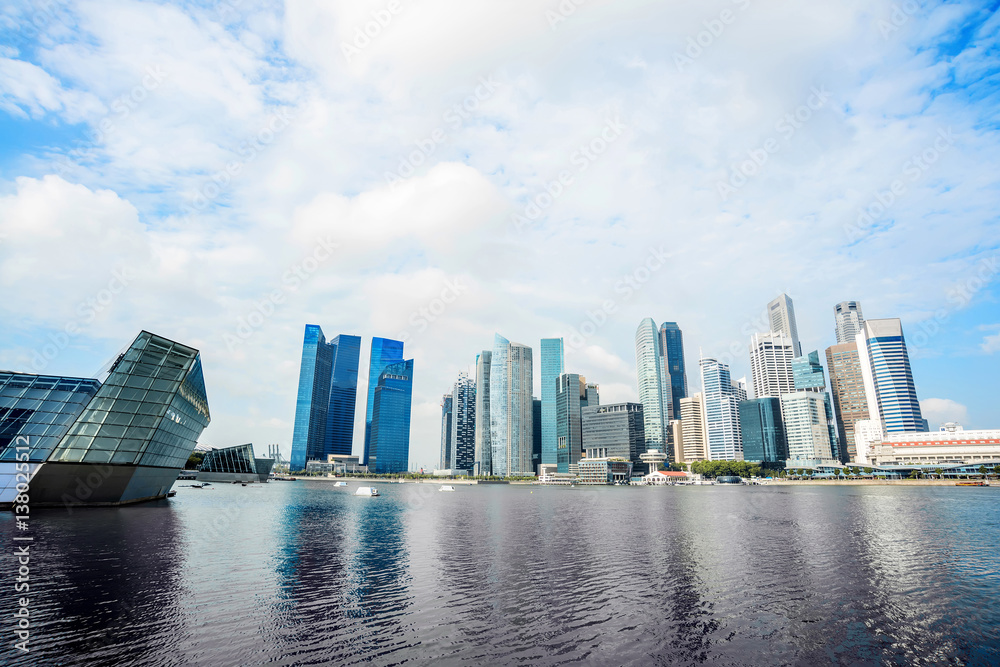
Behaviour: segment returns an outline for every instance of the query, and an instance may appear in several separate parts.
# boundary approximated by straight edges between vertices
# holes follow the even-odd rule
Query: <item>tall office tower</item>
[[[476,384],[465,372],[461,372],[451,394],[453,410],[452,427],[450,441],[450,467],[457,470],[470,471],[474,469],[476,421]]]
[[[676,322],[664,322],[659,329],[659,341],[662,358],[662,366],[670,387],[670,396],[671,400],[668,413],[670,419],[677,420],[681,419],[680,400],[687,396],[687,385],[682,332]]]
[[[701,358],[700,363],[704,393],[704,410],[706,429],[707,454],[710,460],[742,460],[742,449],[739,419],[739,400],[730,377],[730,367],[712,358]]]
[[[620,403],[584,407],[581,412],[581,429],[583,445],[587,458],[597,458],[620,457],[632,461],[634,466],[643,465],[639,455],[645,453],[644,423],[641,403]]]
[[[845,463],[850,460],[847,450],[838,436],[837,423],[834,414],[834,409],[830,394],[826,390],[826,384],[825,375],[819,359],[818,351],[813,351],[807,355],[796,358],[792,360],[793,377],[796,391],[808,391],[821,394],[824,401],[826,416],[829,427],[829,440],[832,452],[833,458]]]
[[[303,346],[292,443],[291,470],[304,470],[307,460],[325,460],[328,454],[351,455],[356,397],[360,338],[356,336],[340,335],[327,342],[320,326],[306,325]]]
[[[635,335],[636,358],[639,399],[643,406],[644,421],[644,432],[646,439],[646,449],[666,450],[666,432],[665,427],[668,421],[668,406],[670,402],[670,390],[662,365],[662,356],[656,326],[652,318],[646,318],[640,322]]]
[[[794,356],[802,356],[792,299],[783,293],[770,302],[767,307],[772,332],[781,333],[792,341]]]
[[[533,410],[532,469],[537,473],[542,462],[542,403],[541,399],[533,398]]]
[[[853,343],[855,342],[856,335],[862,328],[864,320],[859,301],[845,301],[839,303],[835,306],[836,338],[838,344]]]
[[[542,455],[541,464],[557,464],[556,437],[556,415],[555,411],[556,389],[556,384],[560,375],[564,373],[564,346],[562,338],[547,338],[541,340],[540,352],[541,356],[541,392],[542,410],[541,415]]]
[[[739,405],[739,410],[744,460],[761,463],[773,463],[784,462],[788,457],[788,449],[782,417],[780,399],[776,397],[765,397],[742,401]]]
[[[600,404],[599,393],[599,385],[595,383],[587,383],[585,390],[584,406],[594,406]]]
[[[409,463],[408,456],[412,397],[413,359],[387,365],[379,375],[374,393],[372,422],[371,427],[369,469],[376,473],[386,473],[407,472]]]
[[[492,466],[492,475],[503,476],[533,474],[531,463],[533,431],[532,362],[532,349],[528,346],[511,342],[496,333],[491,361],[490,378],[490,407]]]
[[[582,408],[589,404],[588,400],[586,379],[577,374],[565,373],[557,379],[556,406],[557,462],[557,472],[569,473],[569,465],[578,463],[583,449],[581,415]]]
[[[816,392],[803,391],[782,395],[780,399],[782,416],[784,423],[788,449],[789,466],[813,464],[819,462],[832,462],[833,454],[829,438],[830,430],[826,414],[826,408],[822,395]]]
[[[751,338],[750,347],[750,358],[753,388],[755,397],[776,397],[794,391],[794,379],[791,363],[796,356],[795,351],[796,347],[792,339],[782,333],[777,332],[755,333]]]
[[[672,461],[680,463],[688,461],[684,448],[683,441],[683,425],[681,419],[675,419],[670,422],[669,426],[671,438],[672,449],[672,453],[668,452],[668,456]]]
[[[370,449],[371,426],[374,406],[374,395],[380,376],[387,366],[403,361],[403,342],[384,338],[373,337],[370,359],[367,394],[366,417],[366,425],[362,465],[370,465],[369,459]]]
[[[834,410],[838,433],[838,441],[851,462],[857,460],[858,451],[855,439],[855,424],[860,421],[869,419],[868,404],[856,341],[829,347],[826,351]]]
[[[732,392],[738,402],[744,401],[748,399],[748,385],[745,377],[731,381]]]
[[[923,422],[919,403],[917,397],[901,323],[899,319],[866,320],[856,339],[870,418],[882,423],[886,433],[918,432],[923,430]]]
[[[475,475],[492,475],[491,457],[492,453],[491,442],[491,428],[490,405],[491,396],[490,375],[492,352],[484,349],[476,358],[476,385],[477,389],[475,405],[475,438],[474,465],[473,470]]]
[[[681,400],[681,416],[683,444],[685,461],[707,460],[707,448],[705,440],[704,405],[703,394],[699,392]]]
[[[453,420],[454,416],[453,407],[453,394],[445,394],[442,399],[441,406],[442,410],[441,425],[441,444],[439,468],[445,470],[452,468],[452,452]]]

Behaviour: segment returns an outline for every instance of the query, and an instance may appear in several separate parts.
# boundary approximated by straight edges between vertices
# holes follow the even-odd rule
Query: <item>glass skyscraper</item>
[[[492,475],[502,476],[534,474],[532,466],[533,426],[532,367],[532,351],[530,347],[511,342],[496,333],[490,364],[490,409],[492,462]]]
[[[660,349],[660,344],[656,326],[652,318],[645,318],[640,322],[635,335],[635,343],[639,402],[643,405],[644,425],[644,433],[646,440],[646,448],[666,451],[666,433],[668,405],[672,403],[670,396],[670,386],[667,381],[662,364],[663,356]]]
[[[476,384],[465,372],[461,372],[454,386],[452,396],[452,432],[450,440],[451,453],[450,458],[450,467],[457,470],[470,471],[474,469],[475,459],[475,448],[476,416],[475,412],[476,398]]]
[[[408,458],[412,396],[413,360],[406,360],[387,365],[379,375],[374,391],[368,466],[370,471],[378,474],[404,472],[408,470],[409,462]]]
[[[776,397],[765,397],[743,401],[739,405],[739,412],[744,461],[767,463],[783,463],[788,457],[788,449],[782,417],[780,399]]]
[[[541,340],[541,425],[542,453],[541,464],[557,464],[556,419],[556,384],[560,375],[564,373],[564,347],[562,338],[549,338]]]
[[[583,452],[582,419],[582,407],[600,405],[596,385],[588,385],[585,378],[577,374],[562,374],[557,381],[556,413],[557,431],[557,472],[569,473],[569,465],[578,463]]]
[[[886,433],[919,432],[923,430],[923,422],[900,320],[896,319],[866,320],[856,339],[869,407],[870,418],[882,423]]]
[[[828,436],[833,458],[846,463],[850,460],[846,449],[838,436],[838,431],[831,396],[826,390],[826,383],[824,371],[819,359],[818,351],[813,351],[807,355],[795,358],[791,362],[795,391],[808,391],[822,394],[829,432]]]
[[[367,394],[365,435],[362,465],[369,465],[371,429],[374,405],[374,395],[380,376],[387,366],[403,361],[403,342],[385,338],[374,337],[372,343],[370,358]]]
[[[670,419],[677,420],[681,418],[680,400],[688,396],[682,332],[676,322],[663,322],[659,330],[660,351],[662,356],[662,366],[669,382],[670,388],[670,403],[668,413]]]
[[[742,397],[737,395],[738,388],[732,383],[729,366],[712,358],[701,358],[700,363],[704,395],[704,420],[706,428],[705,438],[707,445],[707,452],[709,460],[739,460],[743,457],[739,417],[739,404]]]
[[[445,394],[442,398],[441,406],[442,410],[441,419],[441,441],[439,465],[439,469],[446,470],[452,468],[452,448],[453,426],[454,411],[453,410],[453,394]]]
[[[304,470],[308,460],[325,460],[328,454],[350,455],[352,451],[359,357],[361,340],[358,336],[340,335],[328,342],[319,326],[306,324],[304,337],[292,441],[291,470]]]
[[[484,350],[477,356],[476,363],[475,435],[474,456],[474,465],[473,469],[475,475],[492,475],[491,423],[490,407],[491,401],[491,387],[490,378],[492,351]]]

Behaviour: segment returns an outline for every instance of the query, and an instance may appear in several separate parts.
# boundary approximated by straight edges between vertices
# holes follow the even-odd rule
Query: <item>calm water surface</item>
[[[440,493],[435,485],[381,484],[382,498],[358,498],[325,482],[300,481],[245,487],[219,484],[204,492],[179,484],[175,499],[123,509],[36,512],[32,519],[32,652],[25,656],[12,651],[12,582],[0,600],[6,631],[0,665],[278,665],[683,664],[1000,664],[1000,489],[944,487],[789,487],[565,488],[517,486],[458,486],[456,493]],[[13,514],[0,515],[10,554]],[[9,554],[7,581],[14,581],[14,560]]]

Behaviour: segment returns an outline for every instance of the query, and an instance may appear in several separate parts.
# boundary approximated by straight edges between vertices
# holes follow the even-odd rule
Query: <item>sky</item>
[[[637,400],[634,335],[640,320],[677,321],[684,333],[690,392],[697,390],[699,353],[731,362],[734,378],[749,374],[748,338],[764,326],[765,304],[783,291],[793,298],[804,351],[835,344],[833,306],[843,300],[860,300],[866,318],[902,318],[920,402],[932,427],[956,419],[969,428],[1000,428],[996,383],[1000,362],[1000,15],[997,2],[698,0],[384,0],[186,3],[41,1],[3,3],[0,26],[0,369],[93,377],[144,328],[201,350],[212,419],[200,442],[219,447],[253,441],[259,455],[273,442],[289,453],[303,334],[306,323],[363,338],[354,452],[361,453],[368,356],[373,335],[401,339],[415,366],[410,467],[435,468],[439,455],[441,397],[497,333],[534,348],[537,396],[540,338],[564,336],[567,368],[600,385],[601,402]]]

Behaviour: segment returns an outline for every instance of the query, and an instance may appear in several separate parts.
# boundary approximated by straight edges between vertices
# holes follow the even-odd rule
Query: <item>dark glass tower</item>
[[[381,374],[389,365],[403,361],[403,342],[390,339],[373,337],[370,359],[367,394],[364,449],[362,465],[370,465],[371,434],[374,405],[375,391],[378,385]]]
[[[329,406],[323,454],[351,455],[353,442],[361,337],[349,335],[338,335],[330,343],[333,347]]]
[[[682,332],[676,322],[664,322],[659,329],[660,347],[663,357],[663,368],[671,389],[671,419],[680,419],[680,400],[688,396]]]
[[[412,394],[413,360],[407,360],[388,365],[379,376],[374,391],[372,418],[370,430],[369,470],[376,473],[387,473],[406,472],[408,468],[408,455]]]
[[[744,460],[749,462],[770,463],[784,462],[788,457],[788,448],[783,425],[780,399],[776,397],[764,397],[743,401],[739,405],[739,416],[742,435]]]

